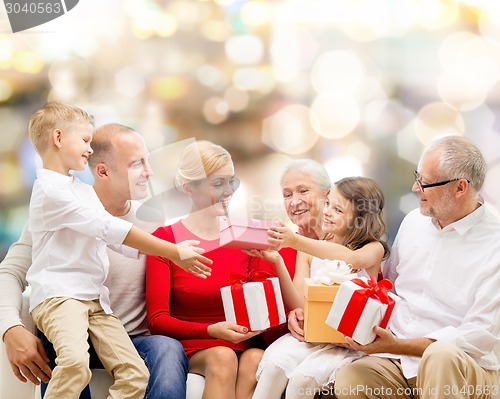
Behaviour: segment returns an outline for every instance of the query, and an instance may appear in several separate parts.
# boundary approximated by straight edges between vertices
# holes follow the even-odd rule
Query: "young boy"
[[[204,278],[210,275],[210,268],[200,262],[212,263],[201,255],[196,241],[186,241],[175,245],[158,239],[123,220],[113,217],[105,211],[92,187],[81,182],[70,174],[70,170],[82,170],[92,152],[90,145],[93,132],[93,118],[81,109],[53,101],[32,115],[29,127],[29,137],[43,161],[43,169],[38,170],[30,204],[30,225],[33,241],[33,263],[26,277],[33,289],[30,298],[30,311],[37,326],[54,345],[57,355],[56,366],[45,395],[45,399],[62,398],[77,398],[90,379],[88,347],[87,340],[89,336],[103,365],[116,379],[110,390],[109,398],[144,398],[149,372],[119,320],[111,314],[108,291],[104,284],[109,265],[105,245],[127,245],[147,254],[163,256],[171,259],[183,269]],[[131,248],[119,247],[123,253],[135,254]]]

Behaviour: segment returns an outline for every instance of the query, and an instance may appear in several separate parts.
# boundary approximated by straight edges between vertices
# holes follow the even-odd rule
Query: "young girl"
[[[284,226],[274,228],[269,231],[270,241],[282,247],[291,247],[298,250],[296,269],[294,278],[292,283],[282,259],[276,251],[251,251],[256,255],[271,261],[275,264],[286,306],[292,309],[303,307],[303,290],[304,278],[313,274],[321,259],[336,259],[343,260],[358,272],[359,276],[378,275],[382,260],[388,256],[388,246],[384,239],[385,227],[382,217],[384,198],[380,188],[372,179],[360,177],[351,177],[339,180],[328,194],[323,213],[323,230],[326,240],[315,240],[294,233]],[[337,369],[361,356],[361,353],[328,343],[308,343],[297,339],[289,333],[273,343],[265,352],[257,373],[258,384],[252,399],[279,399],[286,387],[286,398],[312,398],[320,392],[320,388],[334,382]]]

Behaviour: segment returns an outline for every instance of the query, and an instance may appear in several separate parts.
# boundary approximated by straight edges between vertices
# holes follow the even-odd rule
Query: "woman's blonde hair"
[[[217,170],[227,165],[232,163],[232,159],[228,151],[221,146],[205,140],[190,143],[182,152],[175,176],[175,185],[179,190],[183,191],[184,184],[204,179],[211,175]]]
[[[352,250],[358,249],[371,242],[377,241],[381,243],[384,248],[384,259],[388,257],[389,253],[389,248],[386,238],[386,228],[382,213],[384,205],[384,196],[380,187],[373,179],[364,177],[347,177],[336,182],[335,186],[340,194],[346,199],[350,201],[353,206],[354,215],[353,224],[350,226],[342,244]]]
[[[38,153],[41,154],[47,149],[49,141],[49,134],[58,128],[62,129],[70,123],[89,123],[93,126],[94,122],[92,116],[85,111],[75,106],[60,102],[48,102],[39,110],[32,114],[29,124],[29,138]]]

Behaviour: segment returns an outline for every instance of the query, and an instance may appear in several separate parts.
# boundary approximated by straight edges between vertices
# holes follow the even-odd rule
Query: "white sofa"
[[[23,383],[16,378],[11,369],[6,353],[4,345],[2,343],[0,358],[0,399],[40,399],[40,389],[30,382]],[[93,369],[90,387],[92,399],[107,399],[108,388],[111,384],[112,380],[105,370],[101,369]],[[204,387],[204,377],[196,374],[189,373],[187,381],[187,392],[186,399],[201,399]],[[35,327],[28,312],[29,289],[23,295],[22,315],[21,317],[26,328],[33,332],[35,331]]]

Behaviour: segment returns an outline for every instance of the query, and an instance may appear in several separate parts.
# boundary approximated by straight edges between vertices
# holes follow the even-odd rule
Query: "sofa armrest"
[[[35,398],[35,385],[29,381],[24,383],[17,379],[12,370],[7,356],[4,343],[1,344],[0,359],[0,398],[5,399],[31,399]],[[30,287],[28,287],[24,293],[22,298],[21,319],[26,328],[33,333],[35,333],[36,329],[34,322],[33,322],[29,313],[29,301]]]

